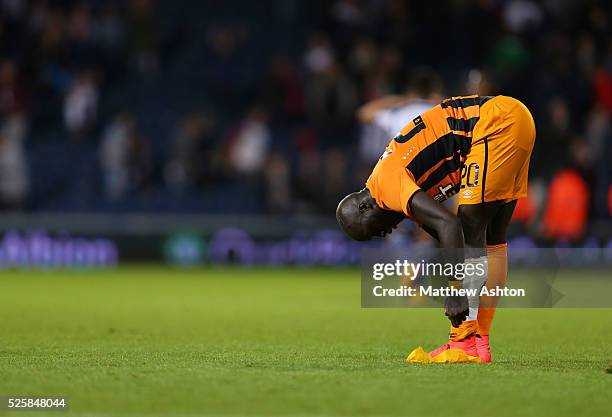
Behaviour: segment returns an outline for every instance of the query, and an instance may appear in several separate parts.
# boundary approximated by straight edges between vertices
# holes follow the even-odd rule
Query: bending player
[[[467,262],[488,263],[487,286],[505,285],[507,270],[506,233],[517,199],[527,196],[528,170],[529,162],[535,139],[535,124],[529,111],[519,100],[504,96],[466,96],[447,99],[407,124],[390,142],[366,182],[366,188],[345,197],[338,206],[336,216],[341,227],[351,238],[361,241],[388,234],[406,217],[418,223],[440,242],[442,248],[466,248]],[[479,356],[482,362],[490,362],[489,331],[495,311],[495,299],[468,300],[464,297],[448,297],[445,304],[445,313],[451,321],[452,326],[448,343],[429,353],[434,357],[446,349],[458,348],[473,356]],[[444,208],[440,202],[457,193],[459,201],[458,217]],[[470,281],[470,285],[481,286],[486,283]],[[486,307],[478,309],[479,302]]]

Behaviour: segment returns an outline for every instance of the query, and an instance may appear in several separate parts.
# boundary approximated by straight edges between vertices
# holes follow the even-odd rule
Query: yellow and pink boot
[[[451,349],[456,349],[464,351],[469,356],[479,358],[479,362],[491,362],[491,357],[489,343],[489,335],[483,336],[478,334],[478,320],[472,320],[463,322],[458,328],[451,328],[449,335],[449,342],[430,352],[429,355],[434,358]]]

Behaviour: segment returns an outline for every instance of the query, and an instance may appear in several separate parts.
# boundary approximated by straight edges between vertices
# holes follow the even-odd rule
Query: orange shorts
[[[535,125],[531,114],[524,104],[513,98],[505,96],[497,96],[483,104],[480,110],[480,118],[474,128],[471,148],[462,170],[461,188],[458,197],[458,204],[477,204],[485,202],[502,201],[510,201],[527,196],[529,163],[535,140]]]

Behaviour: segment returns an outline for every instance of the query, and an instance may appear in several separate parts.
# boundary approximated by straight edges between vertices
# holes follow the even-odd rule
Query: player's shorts
[[[462,170],[461,188],[458,197],[458,204],[479,204],[484,202],[503,201],[510,201],[527,196],[529,163],[535,140],[535,126],[533,118],[526,106],[516,99],[505,96],[496,96],[483,104],[480,110],[480,117],[474,128],[471,148]]]

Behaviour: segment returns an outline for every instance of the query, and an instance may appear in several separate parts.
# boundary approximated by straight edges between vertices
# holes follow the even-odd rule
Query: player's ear
[[[360,202],[358,208],[359,208],[359,212],[362,213],[366,212],[369,208],[370,206],[366,200]]]
[[[375,207],[378,207],[375,201],[366,187],[358,192],[359,200],[358,208],[360,213],[362,214]]]

